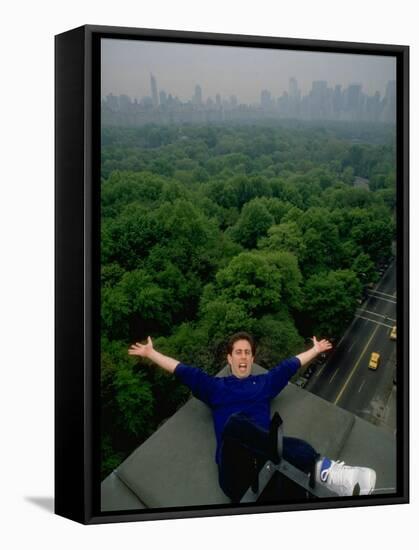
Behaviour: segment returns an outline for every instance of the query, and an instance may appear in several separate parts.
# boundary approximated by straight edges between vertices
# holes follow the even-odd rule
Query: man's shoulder
[[[221,380],[221,379],[212,375],[207,373],[206,371],[199,367],[194,366],[183,363],[178,363],[175,369],[174,373],[180,377],[191,377],[198,378],[209,383],[212,383]]]
[[[287,358],[283,360],[274,367],[267,372],[267,376],[271,378],[281,378],[285,377],[289,378],[295,374],[298,370],[300,368],[301,364],[299,360],[296,356],[292,356]]]

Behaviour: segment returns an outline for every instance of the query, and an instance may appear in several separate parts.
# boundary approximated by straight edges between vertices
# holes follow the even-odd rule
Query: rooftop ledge
[[[225,504],[230,502],[218,486],[218,470],[214,459],[216,443],[210,409],[193,396],[151,436],[120,464],[101,484],[101,511],[115,511],[167,507]],[[289,383],[271,403],[271,414],[278,410],[283,420],[284,435],[305,439],[320,453],[334,459],[344,460],[347,464],[372,467],[377,473],[376,493],[387,493],[396,492],[396,446],[395,435],[386,429],[375,426],[349,412]],[[256,363],[252,371],[254,375],[267,372]],[[228,372],[225,367],[218,375],[225,376]]]

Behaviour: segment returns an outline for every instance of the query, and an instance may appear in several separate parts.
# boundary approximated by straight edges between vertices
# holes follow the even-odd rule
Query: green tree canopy
[[[299,334],[295,326],[294,321],[289,313],[285,310],[273,315],[267,315],[262,317],[254,324],[253,333],[257,341],[256,362],[266,368],[269,369],[275,366],[282,359],[298,353],[303,349],[303,339]]]
[[[260,237],[265,236],[269,228],[274,224],[275,220],[273,216],[269,211],[263,200],[257,198],[252,200],[244,206],[239,218],[236,223],[231,229],[230,234],[233,239],[245,247],[250,249],[256,247],[257,242]]]
[[[309,278],[304,286],[304,294],[303,311],[313,320],[313,332],[324,337],[330,337],[341,334],[344,329],[353,317],[357,306],[357,301],[360,297],[362,286],[354,272],[350,270],[337,270],[326,273],[314,274]]]
[[[219,271],[216,276],[216,285],[215,290],[216,294],[220,293],[222,297],[230,303],[235,303],[242,306],[247,312],[255,315],[259,315],[265,311],[274,311],[279,308],[281,301],[282,280],[278,270],[272,271],[272,264],[264,257],[260,254],[248,252],[240,254],[234,258],[227,267]]]
[[[286,252],[249,252],[240,254],[231,260],[228,266],[218,271],[215,278],[215,284],[208,287],[204,293],[202,302],[203,306],[217,297],[230,305],[234,303],[240,305],[247,314],[254,317],[278,311],[283,308],[298,307],[301,295],[300,288],[302,279],[295,256]]]
[[[300,265],[304,274],[308,275],[314,272],[327,268],[332,268],[339,265],[339,259],[341,254],[339,232],[333,221],[331,213],[328,209],[312,207],[305,211],[298,221],[303,232],[303,238],[305,249],[300,256]]]
[[[305,250],[305,245],[301,228],[294,222],[290,222],[286,223],[282,223],[278,225],[274,225],[269,228],[267,237],[262,237],[258,243],[259,248],[274,251],[285,251],[293,253],[297,257],[304,256]]]
[[[137,203],[131,203],[121,214],[114,219],[107,219],[103,220],[101,230],[101,243],[102,265],[113,262],[117,263],[122,267],[126,269],[134,269],[139,266],[144,258],[155,244],[159,242],[161,230],[154,214],[145,207]]]

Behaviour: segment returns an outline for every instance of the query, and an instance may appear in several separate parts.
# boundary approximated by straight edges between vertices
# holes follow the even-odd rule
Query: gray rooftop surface
[[[230,502],[218,486],[218,473],[215,458],[216,443],[210,408],[193,397],[129,456],[101,484],[101,511],[129,510],[150,508],[222,504]],[[396,447],[395,436],[392,431],[373,425],[309,392],[290,383],[271,403],[271,412],[279,411],[284,423],[284,435],[305,439],[320,453],[333,459],[345,460],[346,464],[373,467],[377,472],[376,493],[387,493],[396,491]],[[261,374],[266,370],[254,364],[252,374]],[[223,369],[219,375],[225,375],[228,369]]]

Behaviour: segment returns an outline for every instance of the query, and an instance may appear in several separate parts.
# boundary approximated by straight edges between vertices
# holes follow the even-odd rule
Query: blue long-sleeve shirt
[[[224,426],[231,415],[235,413],[243,413],[263,429],[268,430],[270,422],[270,402],[287,384],[290,379],[297,371],[300,366],[300,361],[296,356],[285,360],[266,373],[258,375],[251,375],[245,378],[241,379],[232,375],[225,377],[213,377],[195,367],[179,363],[174,372],[175,376],[192,391],[193,395],[208,405],[212,412],[217,443],[216,462],[219,463],[221,442]]]

